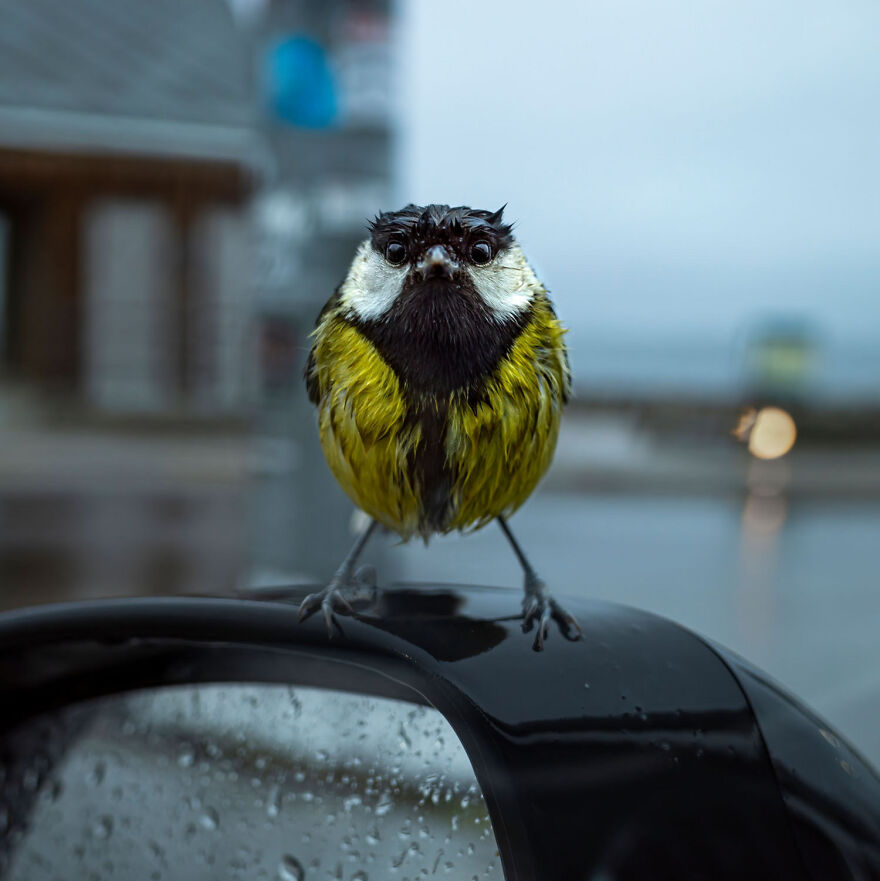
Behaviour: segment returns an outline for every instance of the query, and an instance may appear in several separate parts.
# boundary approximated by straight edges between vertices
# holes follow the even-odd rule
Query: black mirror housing
[[[422,587],[390,590],[343,622],[345,634],[329,642],[322,622],[296,623],[300,594],[292,591],[288,601],[176,598],[90,602],[22,610],[0,616],[0,803],[8,819],[2,839],[12,848],[16,826],[28,823],[28,805],[14,771],[55,711],[100,696],[150,687],[208,682],[279,682],[346,690],[433,705],[446,717],[466,749],[488,806],[506,878],[518,881],[546,878],[579,879],[705,878],[831,881],[880,878],[880,779],[832,730],[742,660],[669,621],[632,609],[598,602],[568,601],[585,630],[581,642],[550,639],[543,654],[533,652],[516,619],[505,617],[511,598],[503,589]],[[43,731],[40,737],[63,752],[65,731]]]

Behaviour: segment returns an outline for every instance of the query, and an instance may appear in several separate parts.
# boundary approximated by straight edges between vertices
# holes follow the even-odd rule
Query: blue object
[[[332,125],[337,118],[337,91],[325,49],[311,38],[301,35],[283,38],[269,50],[267,58],[267,80],[269,103],[272,112],[278,119],[298,127],[321,129]]]

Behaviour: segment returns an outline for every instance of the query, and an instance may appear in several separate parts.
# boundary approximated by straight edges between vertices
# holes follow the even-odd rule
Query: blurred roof
[[[240,158],[253,146],[256,105],[250,89],[251,61],[245,34],[238,29],[224,0],[111,0],[0,0],[0,146],[56,147],[230,158]]]

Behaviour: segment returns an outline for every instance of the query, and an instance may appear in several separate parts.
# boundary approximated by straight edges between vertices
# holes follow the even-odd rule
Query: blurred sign
[[[388,124],[392,116],[390,25],[388,16],[377,11],[349,8],[342,19],[332,53],[332,63],[339,89],[340,117],[344,125],[368,125],[383,126]]]
[[[237,23],[245,25],[257,21],[265,14],[268,4],[268,0],[227,0],[234,17]]]
[[[818,358],[818,343],[816,331],[806,322],[795,319],[776,319],[767,321],[752,334],[746,353],[746,364],[752,388],[765,394],[794,395],[802,391],[812,378]]]
[[[302,269],[302,254],[309,227],[312,223],[305,200],[301,196],[287,189],[266,190],[255,198],[253,204],[253,219],[255,232],[253,278],[254,287],[264,305],[279,302],[288,304],[295,279]]]

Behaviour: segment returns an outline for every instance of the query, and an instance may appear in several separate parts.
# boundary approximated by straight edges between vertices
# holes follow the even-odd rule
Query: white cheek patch
[[[515,245],[501,253],[490,263],[485,266],[469,266],[468,269],[476,291],[486,305],[499,320],[513,317],[527,309],[535,295],[542,287],[518,245]]]
[[[370,240],[365,240],[359,247],[348,273],[340,289],[340,303],[346,309],[366,321],[379,319],[387,313],[400,293],[408,271],[407,263],[399,267],[390,265],[372,247]]]

